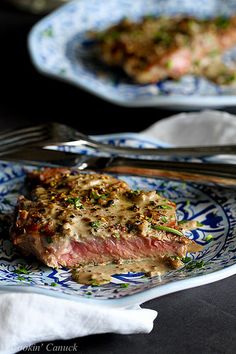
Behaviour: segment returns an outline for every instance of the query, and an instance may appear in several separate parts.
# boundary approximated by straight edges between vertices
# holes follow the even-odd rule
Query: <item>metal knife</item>
[[[100,157],[47,149],[33,147],[22,149],[17,152],[8,154],[1,156],[1,160],[19,162],[27,164],[40,166],[67,167],[75,167],[81,170],[88,170],[108,172],[116,174],[163,178],[168,179],[190,181],[203,184],[220,185],[232,188],[236,188],[236,164],[212,163],[205,163],[183,162],[141,159],[117,157]]]

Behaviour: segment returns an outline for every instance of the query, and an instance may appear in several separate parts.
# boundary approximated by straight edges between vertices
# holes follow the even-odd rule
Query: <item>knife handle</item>
[[[188,162],[174,161],[152,160],[145,160],[116,157],[111,160],[106,166],[105,171],[115,173],[149,177],[163,178],[175,180],[188,181],[203,184],[220,185],[232,188],[236,188],[236,164],[214,163],[204,163]]]
[[[199,173],[191,173],[187,172],[171,171],[163,169],[146,169],[133,167],[123,166],[119,166],[115,167],[109,167],[102,171],[113,173],[129,175],[157,178],[163,178],[173,180],[189,182],[193,182],[202,184],[217,185],[223,186],[225,187],[236,188],[236,178],[224,177],[217,176],[213,175],[207,175]]]

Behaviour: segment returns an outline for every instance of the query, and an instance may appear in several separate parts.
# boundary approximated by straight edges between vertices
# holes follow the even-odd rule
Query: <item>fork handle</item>
[[[81,140],[79,145],[85,145],[88,147],[102,151],[122,155],[154,156],[187,156],[196,157],[200,156],[225,155],[236,155],[236,145],[233,144],[229,145],[223,145],[201,146],[172,147],[147,148],[139,148],[120,146],[113,146],[109,144],[101,143],[90,140],[89,142],[84,141],[81,144]],[[76,144],[76,142],[71,142],[70,145]]]

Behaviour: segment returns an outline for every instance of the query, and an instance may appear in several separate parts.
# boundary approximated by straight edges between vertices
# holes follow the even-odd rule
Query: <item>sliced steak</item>
[[[13,243],[26,255],[34,255],[50,267],[73,267],[81,265],[96,264],[163,257],[185,257],[187,250],[195,251],[199,249],[195,243],[183,235],[177,223],[176,216],[176,205],[172,202],[159,195],[154,191],[131,190],[125,182],[107,175],[97,174],[83,174],[72,170],[47,168],[41,171],[36,171],[29,173],[28,178],[31,188],[30,199],[20,195],[16,212],[16,219],[11,232]]]

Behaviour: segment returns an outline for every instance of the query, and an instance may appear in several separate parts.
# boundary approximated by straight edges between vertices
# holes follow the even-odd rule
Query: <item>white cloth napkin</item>
[[[106,333],[110,332],[123,334],[140,333],[149,333],[153,327],[153,322],[157,315],[156,311],[147,309],[142,309],[138,306],[126,309],[101,307],[52,297],[38,294],[18,293],[2,293],[0,296],[0,354],[10,354],[24,349],[35,343],[43,341],[49,341],[59,339],[69,339],[93,334]]]
[[[0,354],[9,354],[17,352],[26,347],[38,342],[60,339],[69,339],[94,334],[111,332],[124,334],[139,333],[149,333],[153,327],[153,322],[157,315],[156,311],[147,309],[143,309],[138,306],[131,308],[122,309],[101,307],[42,295],[25,293],[0,293]],[[211,111],[204,111],[200,113],[184,113],[159,121],[151,127],[145,130],[142,134],[160,140],[169,144],[178,145],[192,145],[236,143],[236,117],[223,112]]]
[[[183,113],[161,120],[151,126],[142,132],[142,134],[159,140],[160,141],[173,145],[179,146],[210,145],[236,144],[236,116],[229,114],[230,113],[211,110],[206,110],[201,112]]]

